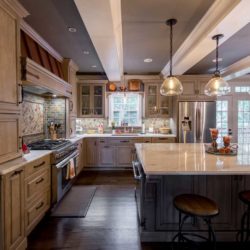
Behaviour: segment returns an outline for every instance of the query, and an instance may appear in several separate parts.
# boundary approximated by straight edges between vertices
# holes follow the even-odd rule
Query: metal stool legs
[[[243,242],[247,242],[249,240],[250,234],[250,205],[248,205],[248,207],[244,214],[243,215],[241,221],[241,228],[239,232],[237,234],[237,241]]]
[[[182,219],[182,214],[179,210],[179,224],[178,233],[173,237],[172,242],[174,243],[177,238],[178,240],[178,246],[179,246],[181,242],[191,242],[195,243],[194,241],[186,237],[187,236],[193,236],[201,239],[209,243],[212,243],[213,247],[214,250],[216,249],[216,239],[214,231],[211,224],[211,218],[209,217],[201,217],[206,224],[207,224],[208,230],[208,236],[207,238],[201,235],[194,233],[184,233],[182,230],[184,223],[188,217],[192,217],[194,216],[185,215]]]

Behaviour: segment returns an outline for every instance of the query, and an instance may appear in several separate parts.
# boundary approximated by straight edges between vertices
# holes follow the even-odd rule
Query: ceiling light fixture
[[[207,96],[222,96],[227,94],[230,92],[230,88],[228,83],[221,77],[218,65],[219,59],[219,53],[218,49],[219,45],[219,38],[220,40],[223,36],[222,34],[218,34],[212,37],[213,40],[216,40],[216,69],[214,73],[214,75],[210,81],[206,84],[204,92]]]
[[[72,27],[68,27],[68,31],[72,33],[74,33],[78,30],[76,28]]]
[[[97,68],[97,66],[95,65],[90,66],[93,68]]]
[[[143,62],[148,63],[150,63],[154,60],[151,58],[147,58],[143,60],[145,61]]]
[[[85,51],[84,49],[83,53],[86,55],[89,55],[89,51]]]
[[[161,95],[168,96],[174,96],[182,94],[183,91],[183,87],[181,83],[176,77],[172,75],[172,62],[173,44],[172,46],[173,40],[173,24],[174,26],[177,22],[177,20],[175,19],[170,19],[166,21],[166,23],[169,27],[170,25],[170,72],[169,76],[165,79],[161,86],[160,91]]]
[[[52,97],[55,98],[58,96],[56,94],[52,94]]]

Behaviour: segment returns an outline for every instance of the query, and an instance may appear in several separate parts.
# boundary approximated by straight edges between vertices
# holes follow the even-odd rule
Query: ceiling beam
[[[250,56],[248,56],[244,58],[227,67],[222,70],[221,69],[221,73],[224,79],[228,81],[233,79],[238,78],[250,73]]]
[[[121,0],[78,0],[74,0],[83,21],[89,34],[98,55],[107,76],[110,81],[120,81],[123,74],[123,58],[122,35],[121,5]]]
[[[215,42],[211,39],[213,35],[221,33],[224,34],[224,38],[221,39],[220,44],[224,42],[246,25],[246,24],[250,22],[250,17],[249,13],[250,5],[250,0],[216,0],[193,30],[186,39],[174,55],[173,60],[173,66],[174,74],[181,75],[187,71],[215,49]],[[168,76],[169,68],[169,61],[161,72],[164,77]]]

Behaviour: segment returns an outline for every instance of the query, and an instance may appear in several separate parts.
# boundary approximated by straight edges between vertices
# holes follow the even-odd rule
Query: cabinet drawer
[[[157,138],[152,138],[152,143],[174,143],[175,142],[175,138],[174,137],[168,138],[170,137],[167,138],[163,137],[159,137]]]
[[[143,138],[143,143],[151,143],[152,142],[152,138],[145,138],[147,137]]]
[[[42,193],[34,202],[27,207],[25,211],[26,222],[26,234],[28,235],[33,229],[40,221],[44,215],[47,210],[49,209],[50,205],[50,189],[48,189]]]
[[[32,162],[27,164],[25,167],[25,178],[29,177],[30,175],[39,171],[48,167],[50,167],[50,155],[43,157]]]
[[[34,198],[38,195],[43,192],[44,189],[50,186],[50,169],[49,167],[44,171],[35,173],[35,174],[25,180],[25,197],[26,203],[33,199]]]
[[[112,144],[117,144],[122,145],[120,144],[124,145],[129,144],[133,144],[135,143],[135,139],[131,138],[120,138],[118,139],[111,139],[110,142]]]

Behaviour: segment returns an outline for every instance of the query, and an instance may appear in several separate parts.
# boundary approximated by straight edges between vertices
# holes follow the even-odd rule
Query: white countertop
[[[0,175],[3,175],[8,173],[28,163],[38,159],[51,153],[53,151],[47,150],[31,150],[29,154],[26,154],[21,157],[18,158],[2,164],[0,164]],[[69,139],[72,143],[75,143],[80,140],[86,138],[104,138],[108,137],[113,138],[121,138],[132,137],[130,138],[139,137],[176,137],[176,135],[170,134],[141,134],[121,135],[115,135],[115,136],[111,134],[81,134]]]
[[[29,154],[26,154],[14,160],[1,164],[0,165],[0,175],[3,175],[8,173],[16,169],[25,165],[26,164],[38,159],[47,155],[51,154],[51,151],[49,150],[31,150]]]
[[[239,145],[237,156],[222,156],[209,154],[205,152],[204,144],[190,143],[185,144],[183,143],[155,143],[153,144],[135,144],[138,158],[142,165],[144,171],[146,175],[250,175],[250,144]]]

